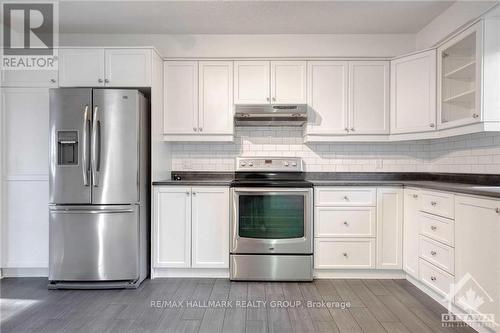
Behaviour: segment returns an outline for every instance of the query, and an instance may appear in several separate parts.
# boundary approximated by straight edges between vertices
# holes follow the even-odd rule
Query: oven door
[[[311,188],[236,188],[231,189],[232,204],[231,209],[231,254],[309,254],[313,253],[312,226],[313,216],[312,207],[313,193]]]

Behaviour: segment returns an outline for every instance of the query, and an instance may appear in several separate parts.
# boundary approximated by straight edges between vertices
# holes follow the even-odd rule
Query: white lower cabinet
[[[395,188],[377,188],[377,268],[384,269],[402,269],[402,258],[403,204],[403,189],[399,187]]]
[[[420,204],[419,189],[408,189],[404,188],[404,214],[403,237],[403,270],[408,274],[418,279],[419,264],[418,260],[419,256],[419,225],[418,216]]]
[[[456,304],[464,309],[475,309],[478,313],[487,314],[493,314],[497,325],[500,323],[500,206],[500,200],[462,196],[456,196],[455,209],[455,250],[456,254],[455,271],[455,282],[457,286],[454,297]],[[479,296],[484,301],[480,304],[475,303]]]
[[[154,224],[152,233],[153,247],[153,268],[228,268],[229,264],[229,191],[227,187],[198,187],[158,186],[154,189],[154,211],[153,216]]]
[[[375,239],[371,238],[319,238],[315,240],[315,253],[314,264],[316,269],[337,269],[341,268],[348,269],[366,269],[375,268],[375,260],[376,246]]]

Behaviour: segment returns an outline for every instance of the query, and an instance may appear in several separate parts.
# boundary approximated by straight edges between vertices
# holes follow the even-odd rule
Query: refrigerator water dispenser
[[[58,131],[57,133],[58,165],[78,165],[78,131],[74,130],[75,131]]]

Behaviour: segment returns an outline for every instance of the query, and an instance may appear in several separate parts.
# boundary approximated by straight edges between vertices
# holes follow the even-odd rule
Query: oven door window
[[[239,228],[238,232],[240,237],[259,239],[281,239],[300,238],[304,237],[304,195],[240,195],[238,214]]]

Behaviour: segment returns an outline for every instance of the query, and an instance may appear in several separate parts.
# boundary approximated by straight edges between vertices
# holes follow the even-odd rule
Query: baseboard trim
[[[313,274],[314,278],[319,279],[384,279],[401,279],[405,278],[405,273],[401,270],[391,270],[363,269],[364,270],[356,269],[334,269],[330,270],[314,270]]]
[[[42,267],[32,267],[28,268],[25,267],[21,268],[2,268],[2,277],[6,278],[9,277],[48,277],[48,268]]]
[[[180,278],[229,278],[229,269],[225,269],[191,268],[153,268],[151,271],[151,279],[160,278],[167,278],[171,277]]]

